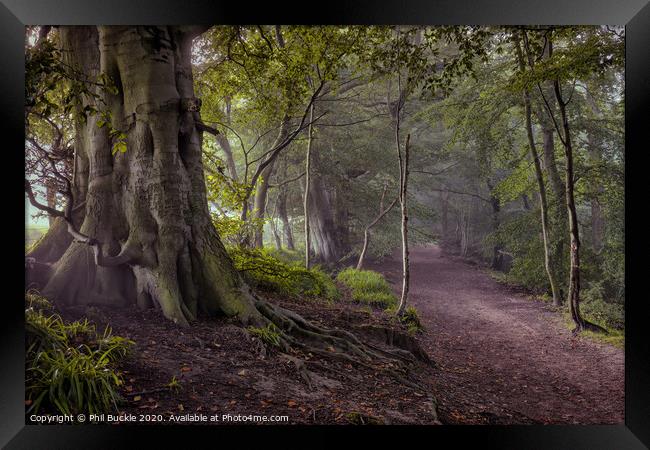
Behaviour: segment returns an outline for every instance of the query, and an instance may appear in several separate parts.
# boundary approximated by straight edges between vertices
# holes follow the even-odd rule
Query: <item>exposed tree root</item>
[[[292,349],[299,349],[305,352],[331,359],[336,359],[375,371],[380,370],[389,374],[403,384],[426,393],[427,389],[406,378],[408,367],[418,359],[409,351],[397,348],[387,350],[371,344],[362,342],[353,334],[347,331],[339,329],[327,329],[315,325],[294,312],[255,297],[255,306],[264,318],[267,325],[272,322],[280,331],[280,347],[284,353],[289,353]],[[304,361],[288,355],[289,360],[293,361],[298,372],[308,385],[313,385]]]
[[[606,329],[596,324],[583,319],[583,323],[582,326],[576,326],[572,331],[572,335],[577,335],[583,331],[591,331],[596,333],[608,335],[610,333]]]

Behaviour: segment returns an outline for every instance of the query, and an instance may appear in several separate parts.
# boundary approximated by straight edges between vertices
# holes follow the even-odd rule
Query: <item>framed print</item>
[[[188,436],[214,442],[225,434],[308,444],[315,437],[332,443],[352,436],[443,441],[496,448],[643,448],[648,445],[650,368],[643,296],[644,239],[641,228],[644,128],[646,122],[650,7],[642,0],[615,2],[380,2],[332,3],[299,8],[206,2],[58,2],[2,0],[3,104],[7,233],[25,233],[25,244],[12,238],[6,271],[17,271],[24,260],[24,285],[8,274],[3,346],[2,443],[8,448],[129,447],[133,435],[168,445],[187,445]],[[21,205],[17,177],[23,174],[25,188]],[[13,216],[24,207],[23,223]]]

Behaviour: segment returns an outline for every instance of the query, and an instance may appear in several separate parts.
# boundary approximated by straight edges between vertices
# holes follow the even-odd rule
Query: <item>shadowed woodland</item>
[[[197,413],[287,415],[289,423],[415,424],[618,423],[623,422],[624,247],[624,30],[611,26],[541,27],[283,26],[33,26],[26,29],[25,148],[26,237],[26,412],[129,412],[161,415]]]

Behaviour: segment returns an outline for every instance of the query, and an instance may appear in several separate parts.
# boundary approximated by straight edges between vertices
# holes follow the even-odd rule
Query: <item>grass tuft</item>
[[[258,338],[265,343],[276,347],[280,347],[280,341],[281,337],[279,332],[277,328],[274,324],[270,323],[265,327],[250,327],[247,329],[250,334]]]
[[[347,268],[339,273],[336,279],[338,281],[350,289],[352,293],[352,299],[357,302],[388,308],[397,304],[397,298],[392,291],[389,284],[380,273],[368,270],[359,270],[352,268]]]

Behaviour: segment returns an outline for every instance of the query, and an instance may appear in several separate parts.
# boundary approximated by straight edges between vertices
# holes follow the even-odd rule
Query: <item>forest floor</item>
[[[403,346],[423,355],[424,361],[415,360],[401,380],[390,374],[388,370],[375,369],[336,358],[297,351],[289,355],[278,352],[274,346],[265,346],[244,328],[226,319],[200,319],[188,328],[182,328],[162,318],[159,312],[91,307],[67,307],[60,312],[67,321],[88,318],[101,331],[109,324],[114,334],[132,339],[136,343],[130,354],[118,367],[125,381],[120,394],[127,400],[119,405],[119,413],[145,415],[156,424],[161,414],[162,421],[169,424],[173,414],[176,418],[174,424],[251,424],[251,420],[223,419],[228,414],[234,416],[263,415],[277,423],[277,416],[287,416],[286,424],[439,424],[431,383],[433,372],[432,364],[403,326],[379,310],[371,310],[353,302],[346,293],[343,299],[334,303],[316,299],[286,299],[264,294],[270,301],[291,309],[317,325],[351,331],[363,341],[381,348],[388,348],[386,334],[406,342]],[[183,416],[204,414],[208,419],[181,422]],[[178,382],[177,389],[172,389],[167,385],[174,379]],[[299,368],[303,363],[307,371],[308,382]],[[210,420],[211,416],[219,417],[217,423]]]
[[[462,259],[447,255],[437,246],[412,249],[410,255],[411,266],[409,303],[415,306],[426,329],[419,339],[421,345],[436,363],[432,380],[441,420],[445,423],[468,424],[511,424],[532,423],[555,424],[620,424],[624,422],[624,351],[612,345],[574,336],[564,323],[562,315],[546,303],[532,299],[514,288],[498,283],[481,268]],[[368,264],[368,268],[383,273],[397,293],[401,288],[401,258],[397,256]]]
[[[224,415],[287,416],[287,424],[529,424],[618,424],[624,421],[624,350],[607,344],[573,336],[563,321],[562,315],[548,306],[494,280],[484,270],[461,259],[444,255],[438,247],[414,248],[411,253],[411,284],[409,303],[417,308],[425,330],[414,337],[387,313],[354,303],[344,288],[344,298],[335,302],[313,299],[291,299],[265,294],[270,301],[297,312],[320,326],[350,330],[362,340],[384,349],[391,340],[417,353],[426,352],[431,361],[415,361],[401,380],[384,370],[364,366],[335,358],[296,351],[288,356],[261,341],[239,325],[226,319],[201,319],[186,329],[162,319],[159,312],[151,310],[69,307],[59,312],[68,320],[88,318],[101,331],[108,324],[116,334],[136,341],[132,352],[118,367],[125,381],[120,394],[126,399],[119,407],[119,413],[143,414],[170,424],[172,415],[178,419],[172,423],[238,424],[251,422],[224,419]],[[398,256],[369,263],[367,268],[382,272],[398,292],[401,280],[401,262]],[[216,422],[195,417],[193,421],[179,421],[189,414],[220,418]]]

